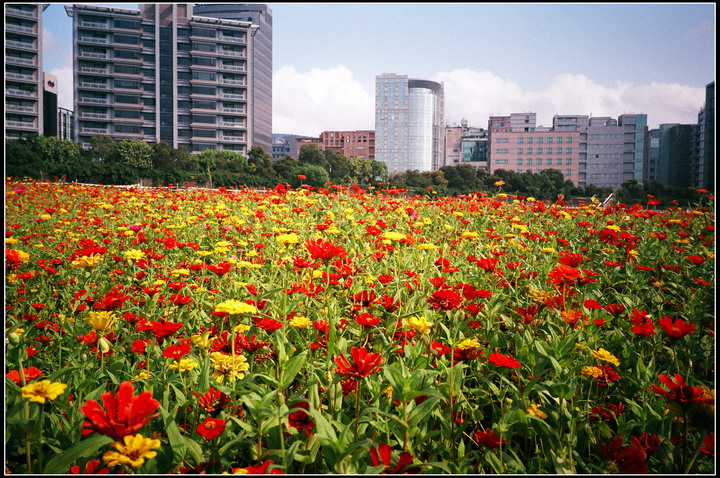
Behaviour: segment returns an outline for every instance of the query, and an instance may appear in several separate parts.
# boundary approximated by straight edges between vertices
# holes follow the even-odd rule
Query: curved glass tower
[[[442,160],[444,131],[444,100],[442,83],[425,80],[409,79],[405,75],[386,74],[376,77],[376,142],[375,157],[386,164],[389,172],[402,172],[407,170],[428,171],[439,169]]]

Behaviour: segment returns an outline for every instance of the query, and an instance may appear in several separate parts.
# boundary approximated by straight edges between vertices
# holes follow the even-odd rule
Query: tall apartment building
[[[57,77],[48,73],[43,73],[44,80],[43,83],[43,135],[58,137],[58,90]]]
[[[321,150],[330,149],[350,158],[357,156],[363,159],[375,159],[375,130],[359,130],[357,131],[325,131],[320,134],[321,143],[319,146]]]
[[[248,91],[250,98],[251,109],[250,113],[252,145],[262,147],[267,153],[271,153],[273,147],[272,132],[272,42],[272,10],[263,4],[245,4],[227,3],[225,4],[195,4],[193,11],[194,16],[210,17],[251,22],[259,27],[254,33],[252,60],[249,66],[251,73],[250,78],[252,82]]]
[[[538,173],[545,169],[555,169],[562,172],[565,180],[569,180],[578,186],[578,178],[580,151],[580,132],[571,130],[559,130],[537,127],[535,123],[536,113],[517,113],[506,116],[491,116],[488,123],[489,141],[489,172],[493,173],[499,169],[511,170],[520,173],[529,172]]]
[[[442,165],[444,154],[444,84],[427,80],[411,79],[406,75],[384,74],[376,77],[376,96],[375,129],[376,138],[375,159],[386,164],[388,172],[403,172],[407,170],[427,171],[436,170]]]
[[[254,143],[252,132],[252,66],[254,47],[254,31],[259,27],[253,22],[194,16],[192,4],[140,4],[140,11],[87,5],[66,5],[66,12],[73,20],[73,55],[75,140],[87,148],[93,134],[108,135],[117,141],[133,138],[151,143],[164,142],[174,148],[184,145],[191,153],[210,149],[234,150],[245,154]]]
[[[42,135],[44,126],[43,96],[44,88],[44,77],[42,67],[42,13],[48,4],[18,3],[14,4],[5,4],[5,139],[25,138],[32,134]]]
[[[660,129],[653,129],[648,131],[648,154],[646,164],[644,168],[644,182],[652,181],[658,179],[658,164],[660,149]]]
[[[691,186],[712,191],[715,191],[715,179],[714,174],[715,170],[714,125],[715,82],[711,82],[706,87],[705,103],[698,116],[698,135],[697,139],[698,153],[691,165]]]

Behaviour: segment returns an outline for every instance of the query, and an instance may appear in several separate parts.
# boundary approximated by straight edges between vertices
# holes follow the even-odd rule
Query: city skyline
[[[680,4],[300,4],[266,3],[273,13],[273,133],[315,136],[326,130],[374,130],[375,77],[390,72],[444,83],[445,93],[445,117],[448,125],[457,124],[465,117],[472,126],[485,127],[489,116],[523,112],[537,112],[538,125],[549,126],[555,114],[580,114],[615,117],[625,113],[647,113],[649,128],[668,123],[697,123],[697,115],[704,102],[705,85],[715,80],[715,5],[710,3]],[[44,15],[44,70],[58,77],[60,89],[59,106],[72,108],[72,97],[66,81],[72,78],[71,19],[65,14],[63,4],[50,4]],[[137,4],[95,3],[102,6],[137,9]]]

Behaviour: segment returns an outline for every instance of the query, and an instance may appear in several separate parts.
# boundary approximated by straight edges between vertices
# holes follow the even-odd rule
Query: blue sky
[[[375,76],[385,73],[407,74],[411,77],[444,82],[446,123],[454,124],[466,117],[471,126],[486,127],[488,116],[532,111],[537,113],[538,124],[550,126],[554,114],[581,114],[616,117],[624,113],[646,113],[651,129],[663,123],[696,123],[698,110],[703,106],[705,86],[715,80],[715,3],[573,4],[386,3],[346,4],[308,3],[267,3],[273,15],[273,132],[316,136],[327,130],[374,129]],[[58,76],[61,89],[60,105],[72,108],[68,87],[63,91],[63,79],[71,80],[71,22],[62,4],[51,4],[43,15],[46,49],[44,69]],[[116,7],[137,9],[137,4],[112,4]]]

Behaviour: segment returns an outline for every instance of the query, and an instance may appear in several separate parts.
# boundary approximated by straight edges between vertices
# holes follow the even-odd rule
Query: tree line
[[[613,192],[616,200],[629,205],[638,203],[645,204],[651,197],[667,207],[674,201],[682,206],[696,203],[703,196],[692,188],[669,187],[658,181],[645,182],[642,186],[635,180],[625,181],[618,190],[590,185],[584,188],[577,187],[558,170],[547,169],[537,173],[498,169],[492,173],[466,164],[442,167],[435,171],[409,171],[389,174],[385,164],[371,158],[347,157],[330,149],[320,150],[316,144],[302,145],[296,158],[289,155],[274,161],[262,147],[252,146],[247,155],[227,150],[218,151],[209,149],[197,154],[190,154],[185,147],[173,148],[164,142],[150,144],[133,138],[115,142],[111,137],[98,134],[91,138],[88,151],[75,141],[34,135],[26,139],[6,140],[6,176],[47,180],[55,178],[86,183],[111,184],[136,184],[142,179],[156,185],[193,184],[209,187],[245,187],[270,188],[282,183],[294,188],[304,185],[321,188],[329,183],[345,186],[356,185],[362,188],[386,189],[392,187],[421,195],[452,196],[482,192],[488,194],[505,193],[512,196],[554,201],[560,198],[595,197],[601,200]]]

